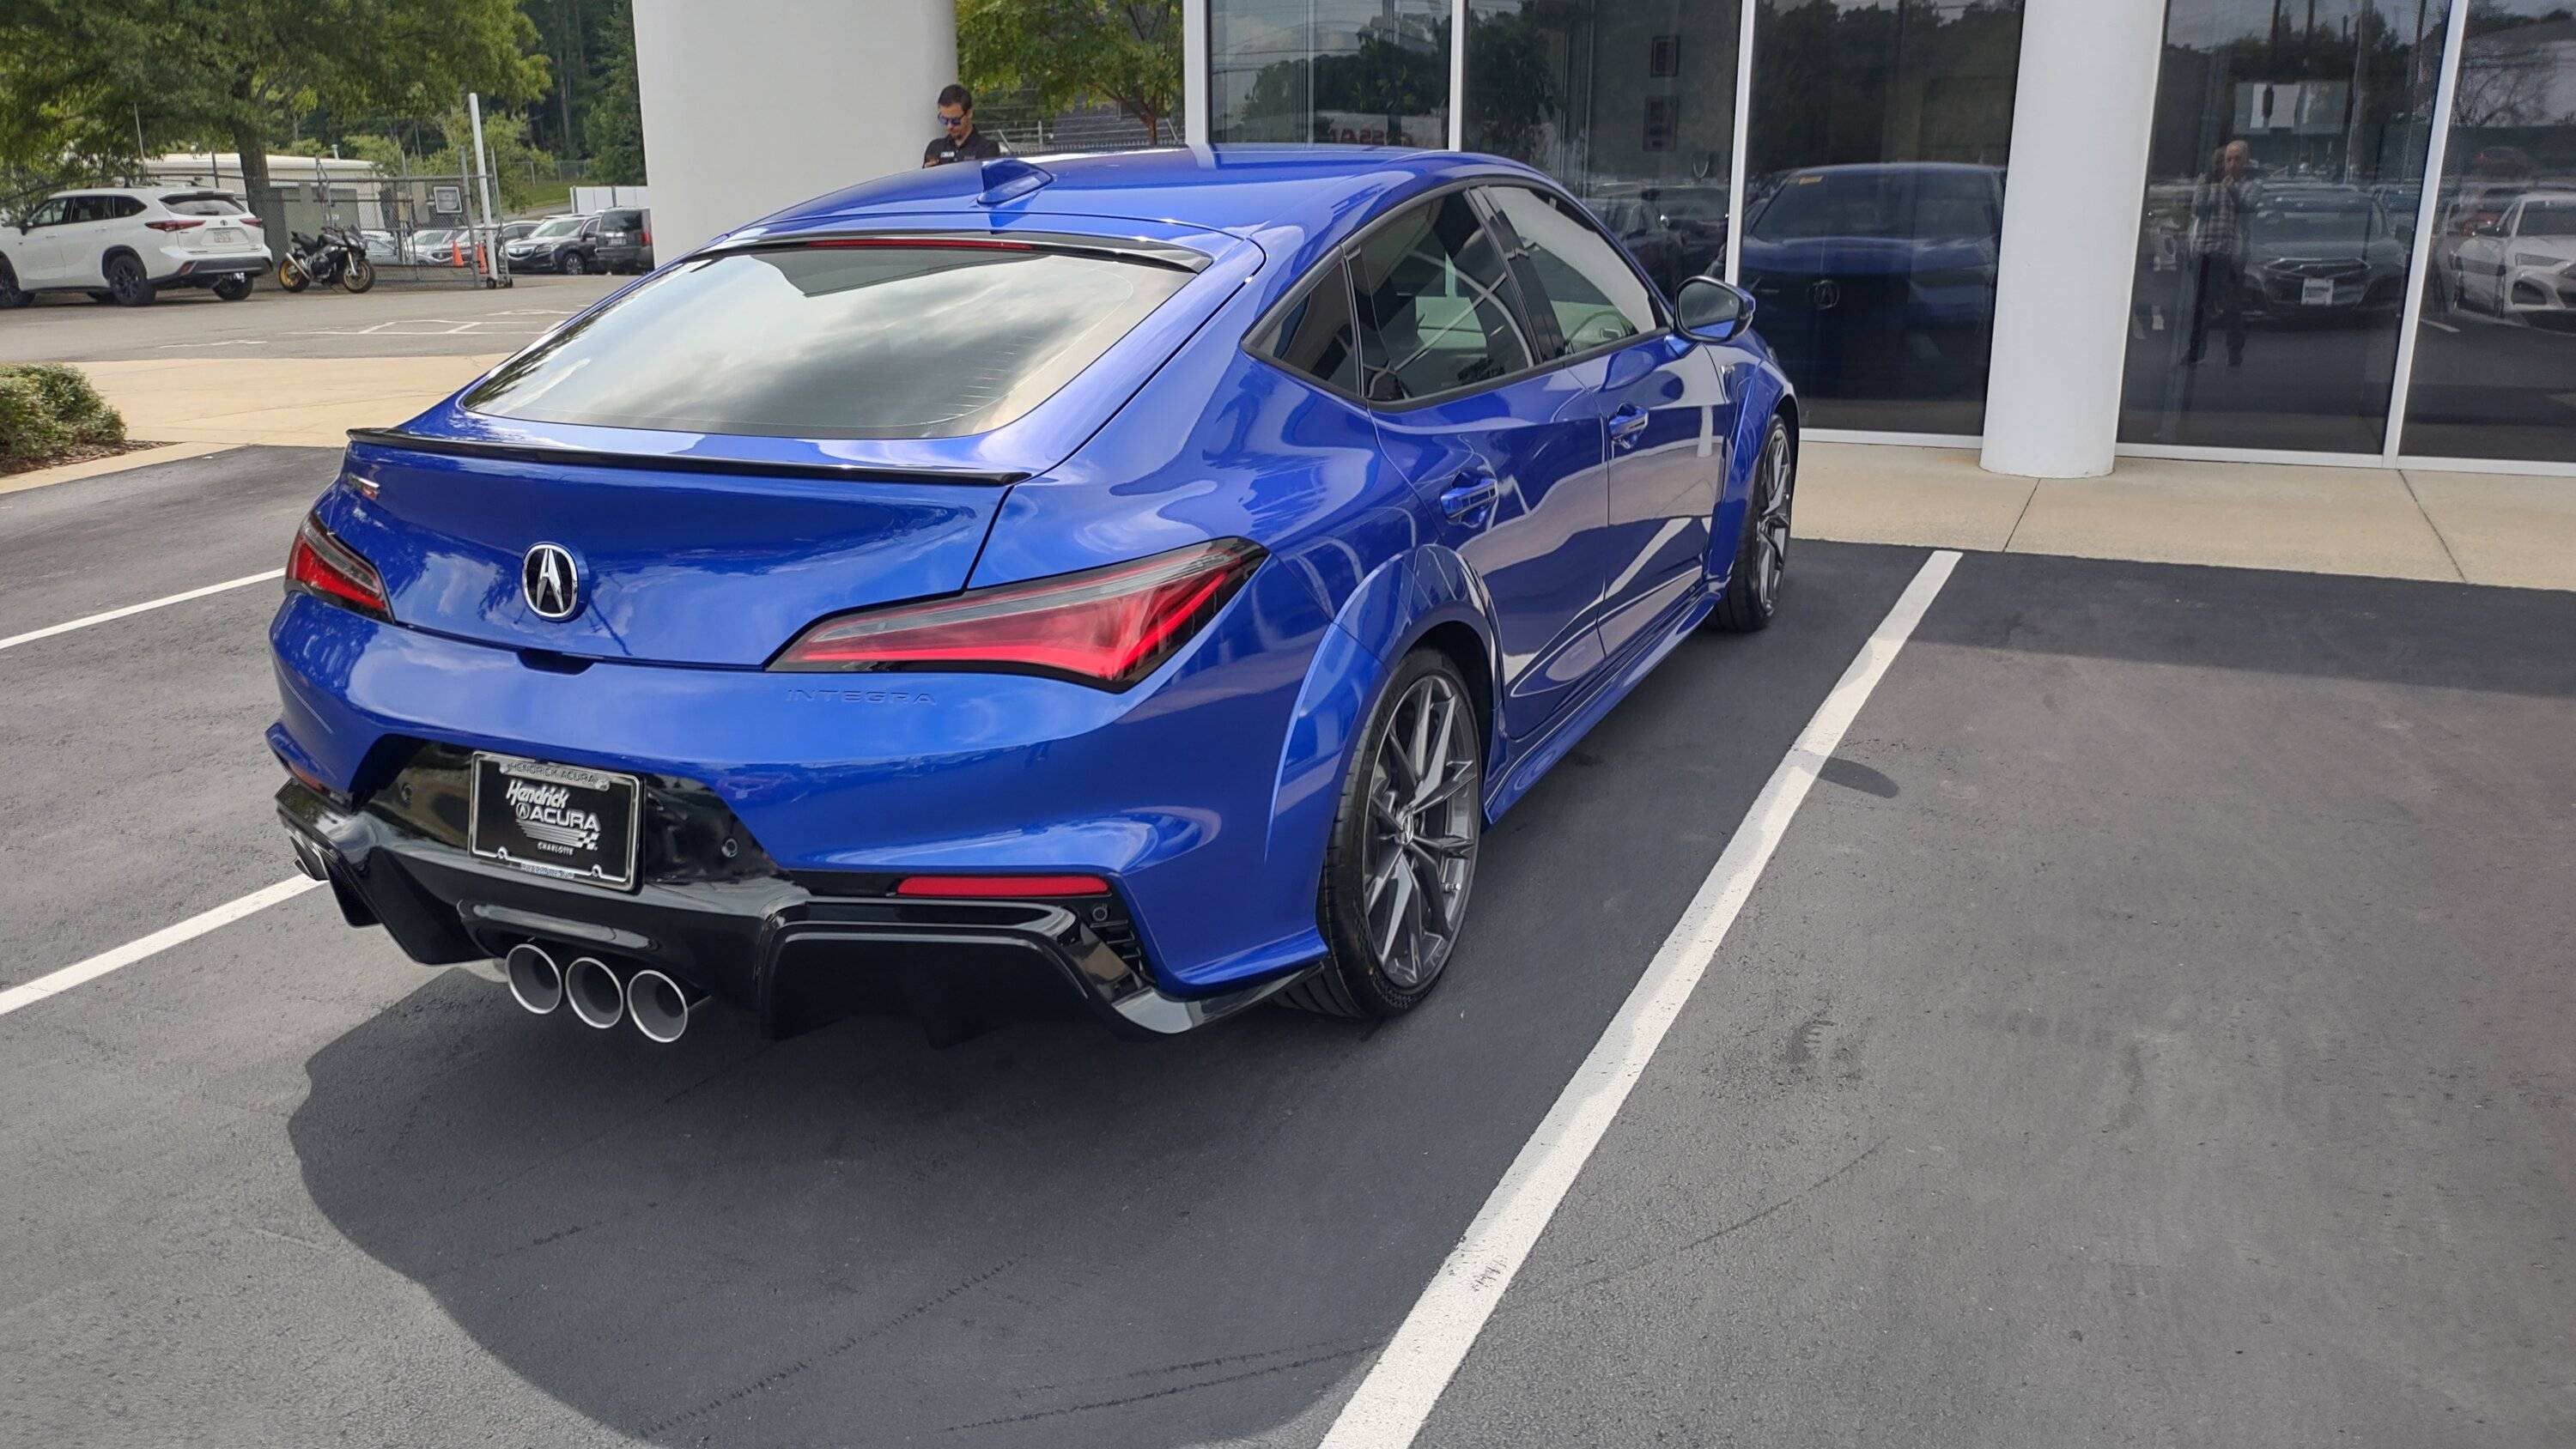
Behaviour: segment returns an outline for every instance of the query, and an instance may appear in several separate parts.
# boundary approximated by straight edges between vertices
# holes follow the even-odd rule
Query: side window
[[[1365,396],[1378,403],[1425,397],[1492,382],[1531,367],[1533,354],[1511,305],[1506,268],[1492,235],[1463,192],[1453,192],[1401,212],[1364,239],[1351,260],[1358,311]]]
[[[76,196],[66,199],[63,220],[66,225],[89,223],[104,219],[103,199],[91,196]]]
[[[1349,394],[1359,393],[1359,365],[1352,296],[1347,265],[1337,262],[1327,267],[1283,313],[1254,348],[1288,369],[1310,377],[1328,387]]]
[[[140,199],[132,197],[121,197],[116,198],[114,215],[120,219],[140,215],[145,209],[145,205]]]
[[[44,227],[62,224],[65,218],[66,203],[64,198],[55,198],[47,201],[27,218],[27,224],[33,227]]]
[[[1648,287],[1595,224],[1550,196],[1521,187],[1493,187],[1482,191],[1515,235],[1527,275],[1543,291],[1567,355],[1586,352],[1655,330],[1661,324]]]

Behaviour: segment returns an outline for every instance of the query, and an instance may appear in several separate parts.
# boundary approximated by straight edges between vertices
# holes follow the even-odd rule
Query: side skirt
[[[1548,730],[1507,761],[1496,782],[1486,791],[1485,812],[1488,822],[1497,820],[1530,789],[1683,640],[1691,635],[1714,609],[1718,595],[1704,585],[1680,597],[1661,626],[1641,631],[1626,660],[1607,664],[1587,691]]]

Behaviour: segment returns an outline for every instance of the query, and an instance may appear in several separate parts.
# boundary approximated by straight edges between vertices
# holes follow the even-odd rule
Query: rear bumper
[[[159,273],[151,278],[155,286],[206,284],[231,276],[252,275],[264,272],[273,264],[265,251],[208,256],[189,255],[165,251],[159,263]]]
[[[491,864],[364,809],[348,808],[291,779],[275,798],[280,818],[306,858],[321,869],[351,926],[382,925],[407,954],[427,965],[496,958],[523,942],[599,957],[622,970],[651,966],[753,1015],[766,1035],[789,1035],[858,1010],[889,1010],[950,1022],[1000,1016],[1088,1015],[1121,1036],[1153,1037],[1180,1033],[1252,1006],[1296,979],[1290,975],[1204,998],[1179,998],[1158,990],[1137,957],[1113,944],[1126,919],[1115,899],[949,900],[822,892],[781,874],[725,881],[646,882],[631,895],[558,882]]]

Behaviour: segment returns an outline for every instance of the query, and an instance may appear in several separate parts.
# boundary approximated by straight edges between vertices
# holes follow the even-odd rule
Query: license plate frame
[[[491,752],[475,752],[470,758],[467,848],[474,857],[547,878],[626,893],[637,890],[643,796],[639,777]],[[522,782],[527,788],[513,794],[512,782]]]

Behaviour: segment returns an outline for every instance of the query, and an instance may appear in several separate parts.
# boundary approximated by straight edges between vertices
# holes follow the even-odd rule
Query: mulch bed
[[[46,458],[20,461],[0,460],[0,477],[166,446],[162,441],[129,440],[122,443],[78,446]]]

